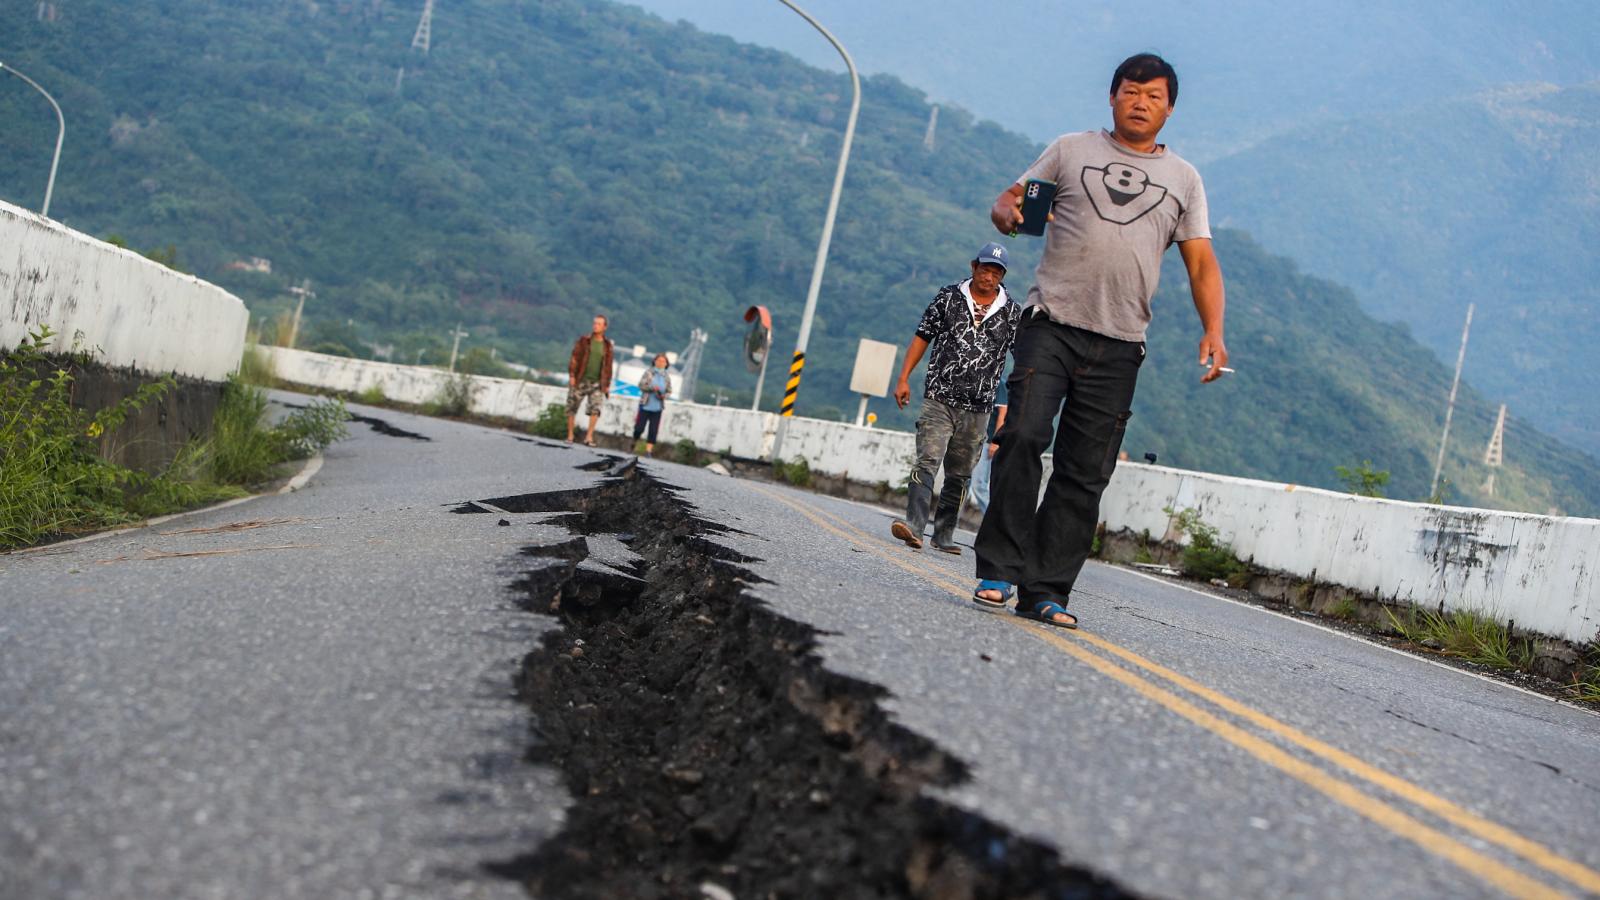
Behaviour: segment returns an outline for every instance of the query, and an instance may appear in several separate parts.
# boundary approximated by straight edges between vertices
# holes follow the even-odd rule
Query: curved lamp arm
[[[64,138],[64,117],[60,107],[54,98],[37,83],[14,67],[0,61],[0,71],[6,71],[22,80],[43,95],[53,108],[58,120],[58,134],[43,203],[40,214],[47,217],[52,196]]]

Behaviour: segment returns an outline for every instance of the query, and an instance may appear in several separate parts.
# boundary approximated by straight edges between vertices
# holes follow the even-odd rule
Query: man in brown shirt
[[[593,320],[592,333],[578,337],[569,360],[569,392],[567,402],[567,442],[574,440],[575,421],[579,405],[587,399],[588,425],[584,444],[594,446],[594,432],[604,400],[608,397],[613,375],[613,343],[605,337],[609,319],[603,315],[596,315]]]

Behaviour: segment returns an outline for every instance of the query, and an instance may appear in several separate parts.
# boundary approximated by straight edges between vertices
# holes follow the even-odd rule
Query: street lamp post
[[[829,31],[810,15],[790,0],[778,0],[803,18],[828,40],[843,58],[851,78],[853,96],[830,198],[827,209],[781,410],[782,421],[773,449],[775,459],[781,448],[788,421],[792,416],[799,385],[815,309],[823,274],[860,105],[860,84],[856,66],[847,51]]]
[[[454,339],[453,341],[448,370],[453,373],[454,372],[458,356],[460,342],[463,337],[469,336],[469,333],[462,329],[462,326],[458,323],[455,330],[451,333]]]
[[[8,71],[31,86],[46,98],[53,108],[58,119],[58,134],[43,203],[40,213],[43,217],[48,215],[64,137],[64,117],[60,107],[52,96],[33,80],[15,68],[0,62],[0,70]]]

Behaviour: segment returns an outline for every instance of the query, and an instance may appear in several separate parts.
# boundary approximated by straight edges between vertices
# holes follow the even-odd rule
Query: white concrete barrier
[[[898,484],[908,474],[914,450],[913,434],[795,416],[790,422],[781,455],[787,460],[804,458],[813,471],[866,483]],[[270,363],[277,378],[296,384],[356,394],[376,384],[389,399],[420,405],[438,399],[453,376],[443,370],[324,355],[278,347],[258,347]],[[658,437],[659,444],[688,439],[701,448],[745,459],[769,459],[781,420],[777,414],[679,401],[667,402]],[[551,404],[566,404],[567,388],[508,379],[469,375],[471,413],[531,423]],[[613,396],[604,406],[597,430],[604,434],[631,435],[638,400]]]
[[[1592,640],[1600,629],[1600,521],[1447,507],[1361,497],[1316,489],[1125,462],[1120,463],[1102,501],[1101,516],[1111,530],[1145,531],[1155,538],[1177,539],[1165,509],[1196,509],[1242,557],[1261,567],[1387,599],[1487,613],[1527,629],[1577,642]],[[898,484],[909,470],[914,453],[914,434],[795,416],[785,439],[783,457],[805,459],[814,471],[862,482]],[[377,384],[388,398],[418,405],[437,398],[451,376],[440,370],[263,347],[279,378],[299,384],[355,393]],[[770,457],[780,419],[775,414],[681,402],[668,402],[659,441],[690,440],[703,449],[758,460]],[[471,377],[473,413],[531,422],[550,404],[564,404],[567,389],[499,378]],[[608,434],[631,434],[636,400],[613,398],[606,405],[597,429]]]
[[[1121,462],[1102,500],[1101,517],[1111,531],[1125,529],[1171,539],[1171,518],[1163,509],[1195,509],[1241,557],[1263,568],[1427,608],[1477,611],[1532,631],[1580,643],[1596,639],[1600,629],[1600,520],[1461,508],[1364,497],[1318,489]]]
[[[59,334],[51,348],[98,350],[97,359],[106,365],[157,374],[173,373],[210,381],[223,381],[238,365],[249,317],[242,302],[222,289],[9,204],[0,201],[0,348],[14,348],[42,325]]]

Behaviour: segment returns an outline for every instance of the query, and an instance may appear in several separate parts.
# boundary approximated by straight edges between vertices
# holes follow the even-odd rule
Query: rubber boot
[[[947,474],[940,497],[937,512],[934,521],[934,531],[932,542],[935,549],[954,554],[960,554],[960,548],[955,542],[955,532],[970,479],[952,477]]]
[[[907,511],[905,520],[896,520],[891,527],[891,533],[914,549],[920,549],[922,545],[922,537],[929,519],[933,499],[932,486],[923,479],[922,473],[913,471],[908,488]]]

